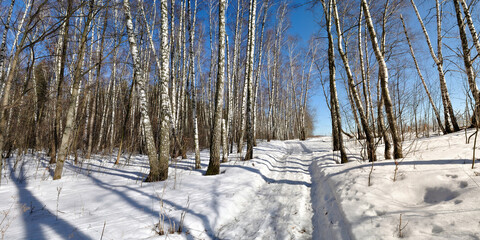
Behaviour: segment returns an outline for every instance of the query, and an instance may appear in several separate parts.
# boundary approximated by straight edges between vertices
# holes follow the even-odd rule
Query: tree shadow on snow
[[[241,168],[246,170],[257,174],[261,176],[267,183],[272,184],[270,183],[279,184],[299,185],[303,185],[307,187],[311,187],[311,184],[304,181],[298,181],[282,179],[278,180],[270,178],[261,173],[262,172],[258,169],[251,167],[239,165],[225,165],[222,167],[229,168]]]
[[[202,221],[203,225],[204,225],[206,234],[210,237],[214,237],[212,228],[210,223],[207,217],[192,210],[180,205],[173,202],[167,199],[161,199],[157,196],[126,185],[114,185],[105,182],[95,177],[90,175],[89,178],[91,178],[96,185],[117,195],[127,203],[131,206],[148,214],[155,218],[159,218],[160,211],[154,210],[149,206],[140,203],[135,199],[127,195],[123,192],[118,190],[118,188],[123,188],[131,192],[135,192],[147,197],[158,202],[163,201],[163,203],[169,205],[174,208],[178,210],[186,212],[188,216],[189,215],[195,216]],[[168,221],[175,224],[175,226],[180,226],[180,220],[179,222],[180,215],[176,218],[167,215]],[[186,238],[192,240],[195,238],[190,234],[185,234]],[[189,232],[189,229],[184,225],[183,233]]]
[[[69,169],[76,173],[79,173],[83,175],[89,175],[92,173],[104,174],[124,178],[131,180],[137,180],[141,179],[147,175],[141,172],[135,171],[131,171],[125,170],[115,166],[109,167],[103,165],[92,163],[83,163],[88,165],[84,168],[83,165],[75,165],[70,161],[66,161],[65,164]],[[110,164],[109,162],[105,164]]]
[[[404,160],[399,163],[400,169],[402,165],[403,166],[417,166],[436,165],[459,164],[471,164],[471,160],[467,159],[445,159],[443,160]],[[346,173],[353,170],[364,168],[369,168],[372,166],[371,162],[366,162],[356,166],[344,169],[338,172],[334,173],[328,174],[328,178]],[[394,167],[396,163],[392,160],[384,160],[382,161],[378,161],[374,162],[374,167],[383,166],[390,166]],[[330,156],[326,157],[325,155],[315,159],[323,161],[327,160],[336,161]],[[340,166],[336,164],[335,165],[323,165],[322,168],[335,167]]]
[[[16,170],[15,172],[11,163],[9,163],[9,167],[11,175],[12,181],[16,186],[18,190],[18,204],[21,205],[22,212],[20,213],[25,225],[25,239],[29,239],[46,240],[51,238],[45,235],[44,229],[48,228],[52,230],[63,239],[92,239],[79,230],[76,227],[60,217],[57,217],[44,207],[47,206],[34,196],[27,188],[28,184],[22,179],[24,175],[24,165],[20,165],[20,172],[17,176]]]

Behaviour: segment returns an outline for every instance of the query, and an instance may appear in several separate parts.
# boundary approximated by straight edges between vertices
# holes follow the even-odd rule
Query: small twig
[[[104,226],[103,227],[101,236],[100,240],[104,239],[103,238],[104,232],[106,225],[106,219],[104,222]]]
[[[408,224],[408,221],[402,228],[402,214],[400,214],[400,216],[398,228],[398,236],[399,238],[403,238],[404,236],[402,232],[402,230],[404,230]]]
[[[56,220],[58,221],[59,205],[59,198],[61,191],[63,187],[59,186],[58,188],[57,186],[57,196],[56,211]]]

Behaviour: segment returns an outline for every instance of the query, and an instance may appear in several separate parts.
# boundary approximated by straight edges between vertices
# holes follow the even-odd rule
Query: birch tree
[[[334,45],[333,36],[331,30],[332,20],[333,0],[328,0],[328,2],[321,0],[326,23],[326,29],[328,36],[328,60],[329,72],[330,94],[330,107],[332,126],[333,148],[334,151],[340,151],[341,157],[341,163],[347,163],[348,161],[344,147],[343,143],[340,110],[337,93],[335,78],[335,60]]]
[[[226,0],[219,0],[219,33],[218,44],[219,42],[218,51],[218,66],[216,86],[215,103],[213,125],[211,132],[210,155],[210,159],[208,168],[206,174],[209,175],[216,175],[220,173],[220,156],[221,134],[221,128],[222,116],[224,87],[225,55],[225,37],[226,39],[225,24]]]
[[[245,75],[247,84],[247,106],[246,110],[247,118],[247,151],[245,156],[245,160],[249,160],[253,158],[254,133],[253,124],[253,107],[255,103],[254,101],[253,84],[254,63],[255,37],[255,30],[256,0],[252,0],[250,3],[249,24],[248,35],[247,56],[246,71]]]
[[[262,63],[263,50],[264,40],[264,33],[268,10],[270,6],[269,4],[269,0],[266,0],[263,5],[263,16],[261,28],[261,34],[259,44],[258,55],[257,67],[255,72],[254,87],[254,95],[253,102],[256,104],[253,104],[253,135],[254,133],[253,140],[253,145],[256,146],[257,123],[257,103],[256,105],[257,99],[260,80],[260,74],[261,70],[260,67]]]
[[[415,12],[417,18],[420,24],[428,46],[431,56],[435,62],[439,76],[440,85],[442,100],[444,108],[445,130],[449,133],[460,130],[455,117],[449,95],[445,79],[445,73],[443,68],[442,39],[441,24],[442,16],[442,12],[440,8],[439,0],[436,0],[436,6],[437,40],[437,55],[434,51],[429,36],[422,19],[414,2],[414,0],[410,0],[410,1]]]
[[[8,9],[8,12],[5,24],[4,25],[4,29],[2,37],[2,41],[0,44],[0,85],[2,90],[0,91],[0,95],[1,97],[3,93],[4,83],[4,69],[6,57],[6,51],[7,53],[6,45],[7,35],[10,28],[10,22],[12,13],[15,2],[15,0],[12,0]]]
[[[404,32],[408,45],[409,45],[410,53],[414,62],[418,75],[421,80],[426,93],[428,97],[430,103],[435,115],[438,125],[443,133],[445,134],[447,133],[445,129],[442,124],[440,114],[436,107],[436,106],[432,97],[430,91],[429,91],[424,78],[421,72],[411,43],[403,17],[401,16],[402,25],[403,25]]]
[[[168,42],[168,15],[167,0],[160,0],[161,8],[161,25],[160,29],[161,37],[161,57],[160,61],[162,62],[160,79],[161,85],[161,95],[160,99],[161,101],[160,138],[159,161],[160,167],[159,165],[160,174],[158,180],[163,180],[167,179],[168,175],[168,165],[170,157],[169,153],[170,145],[170,135],[169,137],[170,130],[169,126],[171,121],[169,116],[170,112],[169,106],[170,104],[168,96],[168,89],[169,57],[168,53],[169,49]]]
[[[362,0],[361,2],[365,17],[367,28],[370,34],[370,38],[372,46],[374,50],[375,56],[377,60],[379,71],[380,80],[382,91],[382,96],[384,100],[385,105],[385,109],[387,116],[388,122],[390,126],[390,132],[392,136],[394,147],[394,158],[399,159],[403,158],[403,152],[400,137],[398,136],[396,119],[395,119],[393,111],[393,105],[390,96],[388,86],[388,70],[383,54],[381,53],[373,23],[370,12],[369,7],[366,0]]]
[[[126,23],[131,56],[132,54],[134,72],[133,73],[135,83],[137,87],[138,95],[138,99],[140,107],[143,131],[145,135],[146,147],[150,165],[150,173],[145,180],[150,182],[164,180],[164,174],[160,166],[160,162],[156,156],[156,147],[154,141],[152,128],[147,110],[147,101],[145,88],[146,83],[143,72],[140,66],[140,56],[139,56],[137,44],[134,32],[129,0],[125,0],[123,5],[124,9]]]
[[[192,112],[193,124],[194,140],[195,162],[195,168],[197,169],[201,168],[200,161],[200,152],[198,130],[197,105],[196,95],[196,91],[195,56],[194,50],[195,34],[196,18],[197,8],[197,0],[195,0],[193,8],[194,8],[193,13],[191,12],[192,4],[189,4],[188,12],[189,20],[189,41],[190,45],[189,52],[189,59],[190,63],[189,66],[190,80],[192,83],[191,93],[192,103]]]
[[[479,37],[476,31],[473,21],[470,11],[469,7],[466,2],[465,0],[460,0],[461,5],[463,9],[465,15],[465,19],[467,23],[469,30],[470,31],[473,43],[477,52],[477,54],[480,54],[480,42]]]
[[[87,38],[90,26],[95,14],[95,9],[94,0],[90,0],[88,14],[85,21],[82,31],[79,50],[77,59],[75,65],[75,69],[73,79],[71,98],[67,112],[67,117],[60,146],[58,152],[57,157],[58,157],[53,177],[54,180],[60,179],[62,175],[64,163],[67,157],[68,151],[71,143],[74,131],[74,121],[76,116],[77,97],[79,93],[80,82],[82,77],[84,57],[85,55],[85,50],[87,43]]]
[[[337,34],[338,50],[343,62],[344,67],[347,75],[349,88],[356,107],[360,116],[361,123],[366,139],[368,158],[371,161],[376,161],[376,149],[374,141],[374,137],[372,132],[369,126],[367,116],[364,107],[361,102],[350,66],[348,57],[343,48],[343,33],[341,29],[336,0],[333,0],[333,12],[336,28]]]
[[[474,109],[474,120],[473,125],[478,126],[479,125],[480,115],[480,93],[477,86],[476,81],[476,74],[473,67],[467,36],[465,29],[465,24],[461,10],[459,0],[453,0],[456,16],[457,21],[457,25],[459,29],[459,34],[461,42],[463,59],[469,87],[473,97],[475,106]],[[472,167],[473,169],[473,162]]]

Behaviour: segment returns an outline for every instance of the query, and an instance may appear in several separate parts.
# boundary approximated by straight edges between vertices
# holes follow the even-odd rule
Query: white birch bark
[[[454,5],[456,14],[457,24],[458,25],[463,55],[464,64],[470,90],[474,99],[475,103],[474,114],[474,125],[477,126],[479,125],[480,115],[480,93],[477,86],[476,81],[476,74],[473,67],[471,58],[470,53],[470,48],[468,42],[468,40],[465,29],[465,23],[460,9],[460,5],[459,0],[453,0]],[[474,166],[472,163],[472,168]]]
[[[233,82],[238,83],[239,81],[239,66],[238,62],[241,40],[241,36],[242,26],[241,21],[242,17],[240,15],[243,9],[241,2],[241,0],[238,0],[237,3],[236,20],[235,29],[234,44],[232,70],[231,82],[232,92],[230,97],[229,95],[229,106],[231,106],[228,110],[232,112],[228,115],[233,117],[234,113],[233,110],[238,106],[235,95],[238,92],[233,90]],[[235,121],[232,119],[229,120],[230,124],[230,128],[232,129],[231,134],[232,134],[231,139],[231,151],[233,148],[233,142],[235,138],[233,130],[237,130],[233,126],[234,122],[238,123],[241,118],[240,115]],[[236,84],[235,87],[236,91],[238,89],[240,84]],[[237,146],[239,141],[237,140]]]
[[[161,26],[160,30],[161,34],[161,58],[160,60],[162,64],[161,69],[160,79],[161,85],[161,117],[160,122],[161,126],[160,131],[160,139],[159,160],[161,173],[160,180],[165,180],[168,176],[168,165],[170,157],[170,130],[169,126],[171,125],[170,112],[169,108],[170,104],[168,94],[169,64],[170,60],[169,57],[168,34],[168,15],[167,0],[160,0],[161,8]]]
[[[399,159],[403,158],[403,152],[400,137],[398,136],[396,119],[393,114],[393,105],[390,96],[388,88],[388,69],[383,55],[380,50],[372,20],[370,13],[369,7],[366,0],[362,0],[362,5],[365,15],[366,22],[367,28],[369,32],[372,45],[379,67],[379,72],[382,91],[382,96],[384,99],[385,108],[387,116],[394,145],[394,158]]]
[[[144,13],[143,4],[140,4],[141,11],[147,28],[147,33],[151,49],[154,55],[156,66],[160,81],[160,99],[161,103],[160,108],[160,130],[159,139],[160,143],[159,156],[159,180],[150,179],[146,179],[152,181],[162,181],[168,178],[168,165],[170,157],[170,128],[174,134],[175,132],[175,125],[171,118],[172,113],[169,96],[168,97],[169,61],[168,30],[168,16],[167,0],[160,0],[161,8],[161,39],[160,60],[157,54],[149,26]]]
[[[333,36],[331,32],[332,21],[333,1],[331,0],[326,1],[322,0],[321,1],[323,8],[324,15],[326,22],[326,28],[328,35],[328,56],[329,74],[330,96],[330,106],[332,126],[333,148],[334,151],[340,151],[341,155],[341,163],[345,163],[348,162],[345,150],[343,144],[340,110],[337,93],[336,87],[335,76],[336,69],[335,64],[335,57]]]
[[[147,109],[147,100],[145,86],[146,85],[145,80],[143,77],[144,75],[140,67],[140,58],[136,41],[131,13],[129,0],[125,0],[123,5],[124,9],[126,23],[128,36],[128,41],[130,46],[130,50],[133,60],[134,76],[135,84],[137,87],[138,100],[140,105],[140,109],[142,121],[142,125],[144,129],[145,133],[144,135],[146,140],[146,149],[150,164],[150,172],[146,180],[147,181],[157,181],[161,180],[160,176],[161,176],[159,163],[156,156],[156,147],[154,142],[153,133]]]
[[[7,19],[6,17],[7,20],[4,26],[5,26],[2,37],[2,41],[0,44],[0,97],[3,95],[4,91],[4,84],[5,86],[4,79],[4,69],[6,58],[6,50],[7,52],[6,45],[6,40],[8,32],[10,28],[10,21],[14,6],[15,0],[12,0],[8,10]]]
[[[337,42],[338,50],[342,59],[347,76],[349,88],[356,107],[360,116],[361,124],[364,133],[366,138],[367,144],[367,148],[368,158],[370,162],[376,161],[376,149],[374,141],[374,137],[368,124],[368,120],[367,118],[365,109],[360,99],[353,76],[349,63],[348,55],[343,51],[343,33],[341,29],[336,0],[333,0],[333,9],[336,28],[337,34]],[[356,111],[356,109],[353,110]]]
[[[87,138],[87,154],[85,158],[90,159],[92,149],[93,133],[94,120],[95,110],[94,111],[95,106],[95,102],[92,104],[92,108],[90,108],[90,103],[95,96],[97,88],[93,91],[91,86],[88,86],[93,84],[93,72],[94,74],[93,67],[94,67],[93,58],[95,53],[94,49],[95,43],[94,45],[96,33],[95,31],[96,29],[98,33],[99,22],[96,23],[97,29],[94,25],[92,28],[91,39],[90,44],[89,65],[89,69],[87,81],[85,84],[85,88],[89,91],[87,91],[86,114],[86,121],[84,131],[84,138]],[[95,4],[97,4],[98,0],[95,0]],[[95,20],[92,21],[95,22]],[[92,111],[92,113],[89,112]],[[98,37],[97,40],[98,42]]]
[[[260,44],[258,52],[259,55],[258,58],[257,68],[255,73],[254,86],[254,96],[253,101],[256,103],[257,101],[258,92],[260,80],[260,69],[262,62],[263,50],[264,34],[265,24],[269,7],[269,0],[264,1],[263,9],[264,8],[262,24],[261,31],[261,35],[259,44]],[[255,104],[254,104],[253,109],[253,145],[256,146],[257,123],[257,104]]]
[[[222,162],[227,162],[228,160],[228,146],[227,137],[228,133],[227,132],[226,123],[225,119],[222,119],[222,138],[221,142],[222,146]]]
[[[477,51],[477,54],[480,54],[480,41],[475,28],[469,8],[465,0],[460,0],[461,5],[464,11],[466,21],[472,37],[472,40]]]
[[[430,40],[429,36],[422,19],[414,2],[414,0],[410,0],[425,37],[431,55],[436,64],[439,75],[440,86],[443,105],[444,106],[445,126],[445,130],[449,133],[459,130],[453,111],[447,87],[445,80],[445,74],[443,68],[443,59],[441,49],[442,45],[441,24],[441,18],[442,18],[439,4],[438,0],[436,0],[437,22],[437,56],[435,53]],[[453,131],[451,127],[450,121],[453,126]]]
[[[250,13],[249,28],[248,33],[249,35],[247,53],[247,63],[245,77],[246,75],[247,89],[246,124],[247,134],[247,151],[245,156],[245,160],[249,160],[253,158],[253,145],[254,140],[253,123],[253,107],[255,103],[254,100],[253,86],[254,76],[254,64],[255,42],[255,37],[256,33],[255,29],[256,13],[256,0],[252,0],[250,3]]]
[[[191,91],[192,95],[192,113],[194,133],[195,162],[195,168],[197,169],[201,168],[200,161],[200,153],[198,131],[197,106],[196,93],[196,89],[195,66],[195,55],[194,50],[195,32],[196,22],[197,4],[197,0],[195,0],[193,8],[193,15],[191,10],[192,6],[191,3],[188,9],[189,23],[189,39],[190,47],[189,52],[190,62],[189,67],[190,79],[192,83],[192,87]]]

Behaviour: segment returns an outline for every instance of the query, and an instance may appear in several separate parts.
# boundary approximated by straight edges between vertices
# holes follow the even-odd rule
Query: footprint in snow
[[[447,201],[449,201],[459,196],[459,193],[444,187],[434,187],[432,188],[426,188],[426,191],[424,197],[424,201],[425,203],[436,204],[440,202]]]

